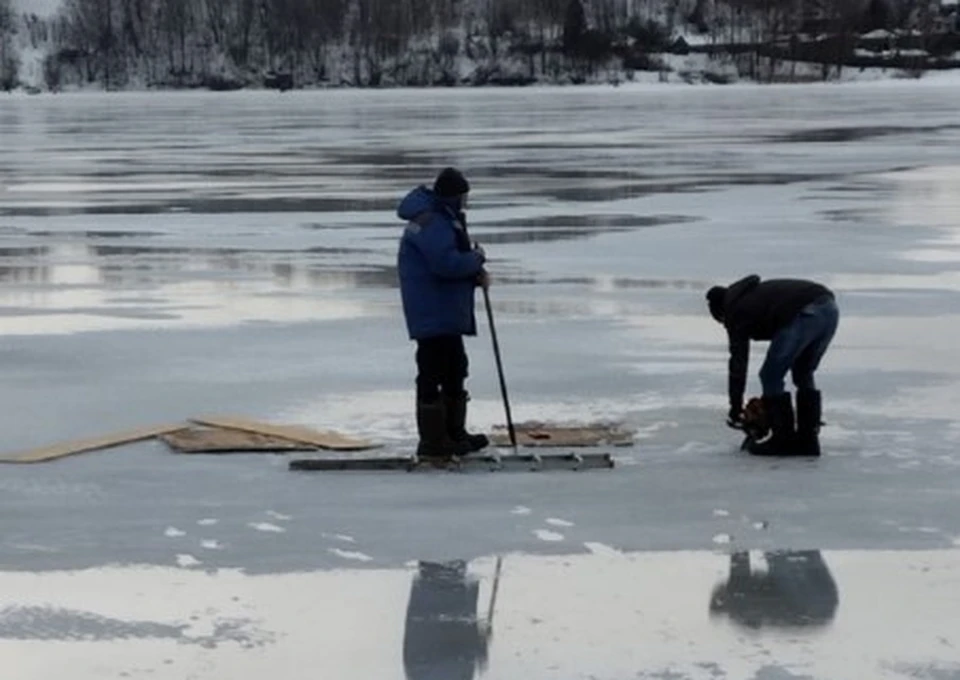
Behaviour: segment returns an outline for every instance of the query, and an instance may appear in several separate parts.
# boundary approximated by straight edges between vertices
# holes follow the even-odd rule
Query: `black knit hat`
[[[469,184],[461,172],[451,167],[447,167],[440,172],[434,184],[434,191],[438,196],[445,197],[453,197],[468,193],[471,190]]]
[[[727,292],[727,288],[720,286],[714,286],[707,292],[706,297],[708,302],[708,306],[711,316],[716,320],[722,322],[724,315],[724,302]]]

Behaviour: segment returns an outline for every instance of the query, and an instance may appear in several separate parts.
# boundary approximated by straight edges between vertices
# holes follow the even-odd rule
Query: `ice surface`
[[[67,505],[97,516],[118,504],[133,513],[110,521],[123,525],[155,505],[166,509],[156,521],[196,522],[220,502],[296,526],[328,503],[347,515],[337,532],[385,538],[408,560],[419,538],[372,529],[381,513],[416,522],[419,502],[442,503],[453,486],[469,489],[443,521],[475,527],[489,504],[541,513],[557,486],[564,488],[563,516],[598,533],[595,539],[639,547],[695,547],[710,543],[712,510],[748,511],[774,523],[767,541],[792,541],[776,516],[801,476],[808,517],[844,516],[843,522],[798,521],[815,543],[884,545],[904,540],[874,527],[877,512],[910,514],[952,536],[958,529],[921,519],[945,515],[957,464],[953,424],[957,388],[958,229],[956,90],[923,83],[848,86],[527,90],[522,91],[261,93],[74,95],[10,100],[0,119],[7,147],[0,163],[0,231],[3,286],[0,297],[5,385],[0,417],[9,450],[214,411],[346,430],[409,451],[416,440],[411,408],[412,350],[401,321],[393,264],[400,225],[391,212],[398,195],[448,162],[462,166],[474,181],[470,228],[492,255],[493,299],[515,419],[620,420],[637,430],[637,447],[614,451],[623,463],[615,473],[538,481],[524,477],[445,482],[385,475],[290,478],[282,458],[172,458],[159,443],[76,457],[50,466],[6,469],[3,502],[33,502],[35,527],[58,532]],[[772,463],[741,459],[736,435],[722,427],[725,383],[723,333],[703,312],[703,290],[750,272],[818,277],[839,291],[842,327],[819,376],[825,393],[824,460]],[[472,426],[485,429],[504,421],[484,316],[479,302],[480,336],[469,341]],[[133,498],[147,478],[180,490],[161,498]],[[258,479],[264,491],[232,498],[232,480]],[[275,487],[296,511],[271,516]],[[126,485],[104,485],[106,473],[123,476]],[[750,391],[762,351],[754,347]],[[660,493],[685,502],[652,502]]]
[[[340,430],[382,441],[390,452],[413,450],[413,349],[404,332],[394,271],[398,196],[448,163],[462,166],[474,183],[469,228],[491,256],[492,298],[515,420],[619,420],[638,431],[636,447],[612,450],[620,464],[614,471],[491,475],[289,473],[286,456],[177,456],[155,441],[33,466],[5,466],[0,481],[0,565],[36,577],[16,593],[45,593],[43,574],[108,565],[180,565],[199,577],[239,569],[249,576],[349,568],[389,580],[410,560],[481,559],[494,554],[584,555],[663,550],[662,570],[686,553],[784,549],[854,550],[866,562],[898,550],[933,551],[955,560],[960,512],[957,401],[960,396],[960,192],[956,82],[931,82],[783,87],[679,88],[654,87],[462,91],[112,94],[9,98],[0,109],[0,366],[0,422],[7,451],[215,412]],[[818,375],[825,399],[824,458],[814,461],[751,460],[738,453],[739,437],[725,427],[724,333],[705,313],[704,290],[749,274],[816,277],[837,290],[842,315],[838,336]],[[470,340],[470,427],[484,430],[504,420],[482,303],[478,302],[479,337]],[[952,677],[942,664],[960,643],[944,628],[951,648],[923,647],[882,672],[907,676],[929,660],[928,678]],[[722,646],[703,651],[734,677],[762,677],[759,656]],[[832,677],[841,648],[820,667],[794,666],[794,676]],[[751,356],[750,393],[756,393],[762,345]],[[908,570],[877,575],[896,594]],[[141,657],[141,667],[161,668],[164,651]],[[700,623],[685,622],[679,639],[698,635]],[[22,678],[44,677],[38,658]],[[510,667],[502,677],[520,677],[528,668]],[[604,677],[635,677],[612,667]],[[203,564],[184,550],[203,549]],[[165,536],[167,527],[196,537]],[[926,621],[919,608],[907,620]]]

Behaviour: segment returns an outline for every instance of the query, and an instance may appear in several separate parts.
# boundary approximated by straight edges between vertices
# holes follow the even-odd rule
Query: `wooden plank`
[[[630,446],[634,443],[632,433],[610,425],[557,426],[536,422],[516,424],[515,429],[518,446],[543,448],[560,447]],[[496,427],[489,437],[494,446],[503,447],[510,446],[509,434],[503,427]]]
[[[175,425],[171,424],[146,427],[129,430],[107,435],[70,441],[39,448],[11,455],[0,459],[4,463],[37,463],[61,458],[81,453],[104,449],[153,438],[162,434],[170,433],[185,428],[184,424],[180,423]]]
[[[314,445],[236,429],[197,427],[190,427],[160,436],[161,440],[178,453],[191,454],[275,453],[294,451],[314,451],[318,448]]]
[[[350,437],[334,431],[321,431],[298,425],[283,425],[260,422],[240,417],[224,416],[212,416],[208,417],[191,418],[192,422],[203,425],[246,431],[308,444],[324,449],[342,451],[360,451],[375,448],[379,446],[366,440]]]

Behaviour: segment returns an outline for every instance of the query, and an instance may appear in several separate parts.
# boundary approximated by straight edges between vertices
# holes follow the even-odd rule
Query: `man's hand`
[[[474,252],[478,254],[481,258],[481,262],[486,262],[486,257],[485,252],[481,245],[477,242],[473,242],[472,247]]]
[[[731,408],[728,413],[726,423],[730,428],[741,430],[743,429],[743,414],[742,409],[736,408]]]
[[[490,278],[488,272],[482,269],[477,278],[477,285],[481,287],[485,290],[489,289],[490,282]]]

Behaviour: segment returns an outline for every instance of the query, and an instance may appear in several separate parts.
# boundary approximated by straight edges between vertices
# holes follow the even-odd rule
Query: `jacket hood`
[[[744,295],[748,293],[759,285],[761,280],[758,275],[749,275],[731,285],[728,289],[724,301],[724,307],[728,308]]]
[[[401,201],[397,210],[397,214],[399,218],[405,221],[411,221],[418,215],[427,211],[434,210],[438,203],[438,199],[434,192],[424,185],[420,185],[408,193]]]

